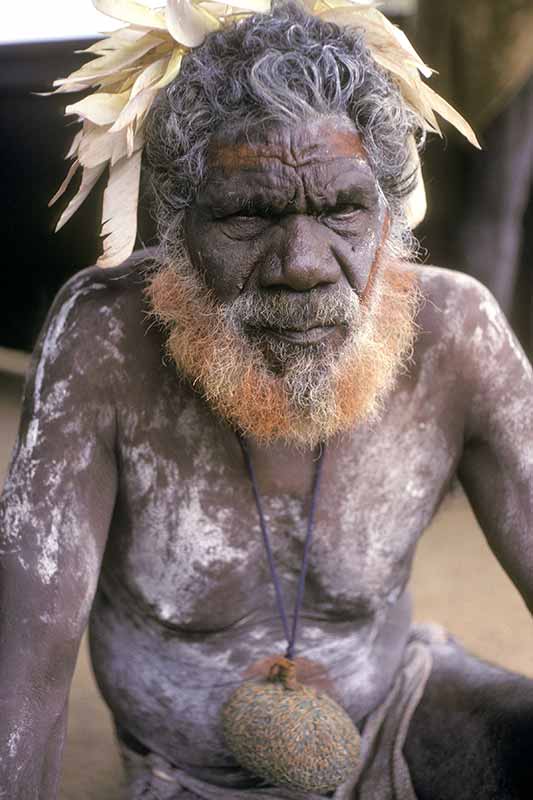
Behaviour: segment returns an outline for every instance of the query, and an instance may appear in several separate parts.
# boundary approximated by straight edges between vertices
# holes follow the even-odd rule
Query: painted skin
[[[91,642],[96,676],[117,722],[148,747],[208,779],[209,769],[232,764],[220,738],[219,708],[252,663],[284,649],[261,543],[256,513],[235,435],[162,358],[163,335],[145,322],[141,265],[137,262],[110,271],[88,269],[70,281],[57,298],[39,342],[26,389],[20,433],[3,498],[0,666],[1,708],[2,786],[10,800],[52,800],[56,795],[68,689],[80,640],[92,605]],[[338,698],[357,722],[382,700],[399,665],[410,627],[409,599],[405,590],[417,541],[430,522],[455,473],[459,472],[492,549],[533,611],[533,551],[529,545],[532,514],[532,371],[493,299],[477,282],[458,273],[420,266],[419,283],[426,301],[419,314],[419,332],[412,366],[387,399],[381,419],[329,442],[300,635],[301,653],[326,669]],[[325,152],[320,124],[279,130],[251,147],[254,165],[242,169],[224,160],[241,142],[232,135],[217,138],[210,176],[225,170],[239,192],[259,183],[281,208],[268,234],[234,242],[209,215],[209,184],[186,219],[191,259],[223,301],[243,290],[258,291],[281,285],[301,293],[346,283],[364,294],[386,222],[382,200],[348,123],[329,120],[330,153]],[[532,703],[531,683],[482,665],[452,645],[443,645],[428,690],[411,727],[406,750],[420,798],[457,798],[524,797],[512,786],[508,793],[490,794],[505,765],[496,756],[489,735],[463,713],[472,704],[509,708],[509,742]],[[295,596],[313,455],[283,445],[250,443],[287,597]],[[365,191],[367,206],[343,235],[311,205],[340,178],[352,181],[352,205]],[[482,771],[461,760],[470,733],[484,761]],[[457,711],[449,704],[450,691],[466,700]],[[430,758],[436,741],[449,762]],[[450,780],[447,764],[455,758],[458,784]],[[285,214],[283,190],[292,206]],[[270,223],[263,217],[243,225]],[[264,258],[265,241],[274,257]],[[340,210],[328,200],[332,217]],[[345,154],[351,140],[354,157]]]

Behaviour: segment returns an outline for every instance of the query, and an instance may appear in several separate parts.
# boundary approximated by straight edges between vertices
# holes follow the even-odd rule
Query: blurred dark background
[[[431,79],[430,85],[458,109],[474,127],[483,149],[478,152],[452,130],[444,128],[445,137],[442,143],[433,137],[423,158],[428,200],[428,213],[425,221],[416,232],[427,251],[431,263],[468,272],[489,287],[507,315],[527,352],[532,356],[533,227],[533,0],[418,0],[416,12],[409,21],[415,45],[427,63],[438,71]]]
[[[69,74],[80,66],[84,57],[74,52],[86,48],[95,40],[78,40],[0,45],[0,173],[2,177],[2,190],[0,194],[0,214],[3,244],[2,294],[5,299],[0,317],[0,346],[31,350],[55,294],[64,281],[76,271],[94,264],[100,252],[99,230],[104,178],[67,225],[56,235],[52,231],[65,203],[49,208],[48,203],[66,174],[68,164],[64,159],[77,127],[63,117],[64,106],[82,97],[75,94],[40,97],[36,93],[49,91],[55,79]],[[148,213],[141,211],[139,241],[148,241],[152,235],[152,227]]]

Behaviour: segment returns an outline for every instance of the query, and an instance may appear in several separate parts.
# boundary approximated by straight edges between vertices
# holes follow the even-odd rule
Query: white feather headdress
[[[110,172],[104,195],[101,234],[104,240],[104,251],[98,262],[103,267],[118,265],[131,254],[135,245],[142,151],[144,146],[143,125],[158,92],[179,76],[183,55],[203,42],[207,34],[253,13],[268,13],[271,0],[233,0],[231,5],[211,0],[167,0],[166,7],[154,9],[141,0],[91,0],[98,11],[127,24],[87,49],[95,58],[67,77],[54,82],[55,94],[91,89],[95,90],[82,100],[66,107],[65,114],[77,116],[84,125],[74,139],[66,158],[74,159],[65,179],[51,201],[50,206],[63,195],[78,170],[82,170],[80,188],[62,213],[56,227],[58,231],[76,212],[106,169]],[[419,116],[428,131],[440,133],[436,114],[449,121],[475,146],[480,146],[472,129],[460,114],[422,80],[432,74],[411,45],[407,37],[370,2],[363,0],[302,0],[306,10],[319,18],[344,26],[363,29],[368,46],[376,62],[393,76],[405,101]],[[406,213],[412,228],[424,218],[426,208],[423,182],[419,174],[418,188],[406,201]],[[412,146],[413,167],[421,169],[414,140]]]

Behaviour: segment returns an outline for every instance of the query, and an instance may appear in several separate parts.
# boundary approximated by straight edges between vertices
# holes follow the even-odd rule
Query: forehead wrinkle
[[[375,196],[376,190],[375,180],[368,164],[352,159],[338,158],[325,162],[321,159],[314,164],[299,169],[282,166],[278,169],[234,171],[230,176],[226,176],[223,170],[215,169],[208,175],[200,205],[216,206],[220,209],[251,205],[280,207],[293,204],[296,200],[299,206],[304,206],[306,200],[313,209],[321,206],[321,201],[333,206],[338,195],[364,195],[369,198]]]
[[[342,130],[326,131],[323,137],[316,139],[317,131],[313,131],[309,139],[310,132],[305,125],[303,129],[285,129],[269,132],[270,140],[256,142],[222,141],[215,139],[209,148],[207,161],[208,167],[218,167],[228,172],[238,169],[251,169],[263,166],[261,162],[278,161],[286,167],[298,168],[319,163],[325,163],[341,158],[347,158],[368,163],[360,135],[354,130]]]
[[[235,152],[233,147],[229,147],[210,152],[207,163],[208,168],[221,169],[227,175],[237,172],[252,172],[263,169],[273,162],[277,162],[286,168],[298,170],[303,168],[347,160],[354,161],[360,164],[368,164],[365,158],[359,154],[347,153],[326,154],[295,158],[288,158],[279,154],[273,154],[252,152],[248,153]]]
[[[354,164],[353,160],[338,159],[336,164],[320,162],[317,169],[304,172],[302,177],[308,194],[313,194],[313,192],[319,196],[334,195],[348,191],[365,193],[363,194],[375,193],[375,179],[369,167],[358,162]]]
[[[207,189],[197,200],[198,204],[209,207],[212,211],[221,213],[228,212],[232,213],[241,208],[245,209],[254,208],[283,208],[293,203],[298,193],[298,187],[295,181],[285,182],[278,180],[272,180],[267,183],[258,177],[251,186],[244,184],[239,180],[230,182],[226,179],[221,178],[211,181]]]

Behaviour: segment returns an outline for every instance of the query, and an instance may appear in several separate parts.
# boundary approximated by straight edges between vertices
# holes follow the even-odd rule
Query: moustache
[[[304,294],[281,289],[273,291],[256,293],[252,291],[243,294],[226,306],[225,313],[227,321],[237,328],[258,329],[264,328],[305,330],[317,326],[340,326],[351,327],[359,321],[361,310],[359,298],[356,292],[350,289],[338,290],[316,289]]]

